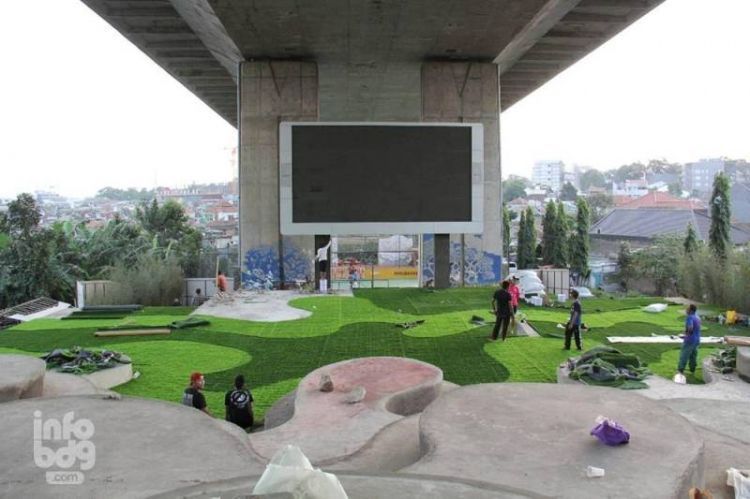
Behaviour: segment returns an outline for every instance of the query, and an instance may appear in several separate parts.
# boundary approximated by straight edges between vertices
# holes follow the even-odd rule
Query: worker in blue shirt
[[[687,315],[685,325],[685,331],[678,364],[678,369],[679,373],[684,375],[684,370],[687,364],[692,374],[695,373],[697,366],[697,356],[700,343],[701,321],[696,312],[696,305],[690,304],[686,311]]]

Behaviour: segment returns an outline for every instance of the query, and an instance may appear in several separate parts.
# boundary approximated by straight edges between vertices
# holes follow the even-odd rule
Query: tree
[[[661,159],[653,159],[649,161],[647,167],[646,166],[647,171],[657,174],[678,174],[682,173],[682,165],[678,163],[672,163],[663,158]]]
[[[578,195],[578,191],[570,182],[566,182],[563,186],[561,190],[560,199],[566,201],[575,201]]]
[[[621,166],[613,171],[613,180],[620,184],[625,182],[625,180],[633,180],[642,178],[646,170],[646,166],[639,162]]]
[[[550,199],[545,208],[544,216],[542,220],[542,239],[541,243],[542,249],[542,265],[552,265],[555,258],[555,251],[557,243],[557,210],[554,202]]]
[[[622,241],[620,247],[617,260],[618,268],[618,276],[624,288],[627,289],[630,280],[634,277],[633,258],[629,243],[625,241]]]
[[[509,202],[515,199],[525,197],[525,188],[530,186],[531,184],[529,180],[523,177],[510,175],[508,179],[503,182],[502,187],[502,198],[503,202]]]
[[[676,236],[655,238],[654,244],[633,254],[633,267],[637,268],[639,275],[648,279],[654,283],[657,295],[662,296],[675,289],[679,275],[678,271],[681,253],[681,242]]]
[[[38,297],[45,296],[64,301],[72,301],[76,279],[82,276],[83,272],[77,264],[77,253],[71,249],[68,239],[59,225],[49,229],[39,228],[40,214],[33,197],[27,194],[20,194],[16,200],[10,203],[7,217],[3,221],[3,230],[7,231],[8,237],[5,246],[0,252],[0,309],[12,306]]]
[[[557,202],[556,236],[559,246],[555,254],[556,258],[553,264],[559,268],[564,268],[568,266],[569,233],[571,224],[570,224],[568,215],[565,212],[564,204],[560,201]]]
[[[526,222],[524,228],[524,240],[525,244],[524,251],[525,251],[524,258],[526,263],[525,268],[536,267],[535,249],[537,244],[536,239],[536,233],[534,213],[531,207],[527,207],[525,214],[526,216]]]
[[[517,235],[516,262],[519,269],[527,268],[528,263],[525,259],[527,255],[526,246],[526,218],[525,211],[522,211],[520,215],[518,232]]]
[[[144,202],[153,198],[155,193],[154,190],[148,190],[144,188],[139,190],[134,188],[121,189],[110,187],[104,187],[98,191],[95,197],[98,198],[108,199],[114,201],[140,201]]]
[[[685,254],[689,256],[693,254],[698,250],[698,246],[697,237],[694,229],[692,223],[688,223],[687,232],[685,239],[683,243],[683,247]]]
[[[503,257],[508,259],[510,255],[511,237],[511,223],[510,214],[506,204],[503,204],[502,211],[502,223],[503,251]]]
[[[543,220],[542,249],[542,263],[546,265],[552,265],[559,268],[563,268],[567,266],[567,252],[568,240],[567,235],[568,229],[567,216],[564,211],[564,206],[559,200],[557,204],[550,200],[545,208],[545,214]]]
[[[588,204],[584,198],[578,198],[577,203],[577,210],[575,232],[573,236],[570,240],[569,255],[571,270],[576,273],[579,277],[585,277],[588,273],[589,238],[590,220],[590,212]]]
[[[5,232],[12,237],[28,238],[33,231],[38,229],[39,224],[41,220],[41,214],[33,197],[27,193],[22,193],[17,196],[16,200],[9,203],[8,207],[8,211],[4,221],[6,228]]]
[[[137,208],[136,218],[148,235],[155,239],[155,244],[166,251],[175,253],[187,277],[194,276],[200,265],[200,252],[202,244],[202,237],[198,231],[187,223],[187,217],[182,206],[177,202],[170,200],[161,205],[154,199],[150,204],[144,202]]]
[[[722,259],[726,258],[728,249],[731,244],[731,238],[730,234],[731,224],[731,213],[730,186],[728,177],[724,173],[719,173],[714,179],[713,186],[713,190],[710,202],[711,222],[709,233],[709,246],[716,256]]]
[[[519,269],[529,268],[535,266],[536,262],[535,252],[536,246],[536,236],[534,214],[530,206],[521,214],[518,237],[517,256],[517,263]]]
[[[683,191],[682,184],[680,181],[668,184],[668,192],[671,194],[675,196],[681,196]]]
[[[603,217],[614,204],[613,196],[609,194],[594,194],[588,197],[588,201],[591,211],[593,221],[597,221]]]
[[[590,169],[581,174],[579,181],[581,191],[586,192],[592,187],[604,188],[607,184],[607,181],[604,175],[601,171],[594,169]]]

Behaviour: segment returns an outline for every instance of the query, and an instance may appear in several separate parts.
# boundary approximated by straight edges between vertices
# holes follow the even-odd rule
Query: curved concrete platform
[[[455,499],[519,499],[526,498],[543,499],[549,497],[514,489],[476,481],[407,474],[367,474],[363,472],[335,472],[349,499],[393,499],[397,498],[424,499],[446,498]],[[259,476],[238,478],[176,490],[153,497],[151,499],[171,499],[177,497],[188,499],[213,499],[217,497],[243,499],[256,496],[250,496]],[[268,496],[257,496],[279,499],[293,499],[293,495],[281,493]]]
[[[120,364],[113,367],[88,374],[82,376],[97,387],[101,389],[108,389],[119,386],[128,382],[133,378],[133,371],[132,364],[128,363],[129,364]]]
[[[243,474],[261,474],[265,466],[254,457],[245,433],[234,425],[209,417],[197,410],[172,403],[134,398],[107,400],[97,396],[75,396],[69,397],[29,399],[0,404],[0,419],[4,424],[3,449],[16,449],[12,452],[0,452],[0,495],[12,497],[144,497],[195,484],[234,477]],[[95,464],[90,470],[81,470],[84,476],[84,484],[73,486],[50,485],[46,481],[46,472],[57,468],[42,469],[35,464],[33,453],[35,411],[40,411],[42,420],[53,418],[61,420],[67,412],[73,411],[75,420],[86,417],[94,424],[94,433],[90,440],[95,446]],[[80,471],[79,462],[66,471]],[[45,444],[56,449],[56,444]]]
[[[270,291],[261,293],[247,290],[239,290],[221,299],[214,297],[193,311],[191,315],[200,315],[266,322],[274,322],[301,319],[311,316],[311,312],[289,306],[288,302],[293,299],[311,295],[303,295],[294,291]]]
[[[694,399],[676,399],[664,400],[662,403],[683,416],[696,426],[705,443],[705,475],[706,487],[713,495],[714,499],[735,499],[734,489],[726,485],[726,470],[730,467],[750,469],[750,425],[739,423],[750,420],[750,403],[744,402]]]
[[[45,374],[44,381],[44,389],[42,395],[44,397],[54,397],[78,395],[92,395],[101,394],[104,392],[85,377],[72,374],[50,371]]]
[[[0,402],[6,402],[21,399],[41,396],[43,392],[46,363],[40,359],[23,355],[0,355]]]
[[[275,428],[251,435],[251,443],[256,452],[266,459],[270,459],[277,450],[288,444],[298,445],[308,458],[317,465],[330,464],[342,460],[360,450],[382,429],[408,415],[419,412],[438,397],[443,379],[441,370],[431,365],[415,360],[397,357],[372,357],[345,361],[317,369],[303,378],[296,391],[293,417],[287,422]],[[362,402],[351,404],[345,402],[346,394],[360,385],[366,389],[366,396]],[[335,386],[333,392],[321,392],[317,387],[322,374],[329,374]]]
[[[740,377],[746,382],[750,382],[750,347],[743,347],[741,346],[737,348],[737,352],[736,369]]]
[[[688,421],[656,402],[625,391],[603,388],[568,385],[514,383],[467,386],[446,394],[428,407],[421,416],[420,436],[425,456],[403,472],[471,478],[530,490],[538,494],[574,498],[631,497],[686,497],[689,487],[703,485],[703,440]],[[589,435],[596,416],[602,414],[620,422],[631,434],[630,444],[616,447],[605,446]],[[586,478],[585,469],[590,465],[606,469],[604,478]]]

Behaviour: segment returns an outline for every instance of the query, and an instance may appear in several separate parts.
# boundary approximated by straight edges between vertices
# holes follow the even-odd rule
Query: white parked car
[[[579,298],[594,298],[595,295],[591,292],[589,288],[581,286],[582,287],[571,287],[571,290],[576,290],[579,294]]]
[[[545,286],[534,270],[520,270],[509,274],[509,277],[517,276],[519,279],[518,285],[520,289],[520,295],[526,299],[536,296],[542,297],[546,295]]]

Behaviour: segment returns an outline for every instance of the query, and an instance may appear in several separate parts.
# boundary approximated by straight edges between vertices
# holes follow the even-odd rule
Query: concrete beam
[[[193,34],[193,32],[188,25],[181,25],[159,26],[152,25],[150,26],[134,26],[128,27],[127,32],[129,34],[133,34],[140,35],[138,34],[155,35],[178,34]]]
[[[218,69],[221,67],[214,59],[202,61],[198,60],[189,61],[191,60],[183,61],[166,61],[169,67],[177,69],[192,69],[201,70]]]
[[[228,72],[236,84],[238,80],[239,64],[244,61],[244,57],[235,43],[229,36],[223,24],[216,15],[208,0],[170,0],[175,9],[196,34],[213,56]]]
[[[209,60],[213,61],[214,60],[210,52],[204,49],[192,49],[188,50],[159,50],[156,52],[159,57],[163,57],[169,59],[188,59]]]
[[[146,43],[145,46],[148,49],[156,49],[189,50],[197,48],[204,48],[203,43],[197,38],[189,37],[191,38],[167,40],[160,40]]]
[[[581,0],[550,0],[503,50],[494,60],[494,63],[498,65],[501,74],[509,69],[566,15],[575,7],[576,7]]]
[[[208,69],[201,67],[197,67],[193,69],[187,68],[176,71],[172,73],[179,77],[195,78],[206,77],[206,78],[215,77],[229,78],[229,76],[224,69],[218,69],[212,68]]]
[[[165,7],[143,8],[124,8],[108,9],[106,12],[107,17],[114,18],[166,18],[178,18],[178,13],[170,6]]]
[[[640,9],[647,10],[652,8],[661,3],[664,0],[581,0],[579,7],[606,8],[617,8]]]
[[[615,15],[598,14],[582,12],[574,12],[569,13],[562,19],[562,23],[593,23],[616,24],[624,24],[629,22],[627,16]]]
[[[600,31],[565,29],[551,29],[545,37],[545,40],[565,39],[569,38],[602,41],[606,35],[606,34]]]

